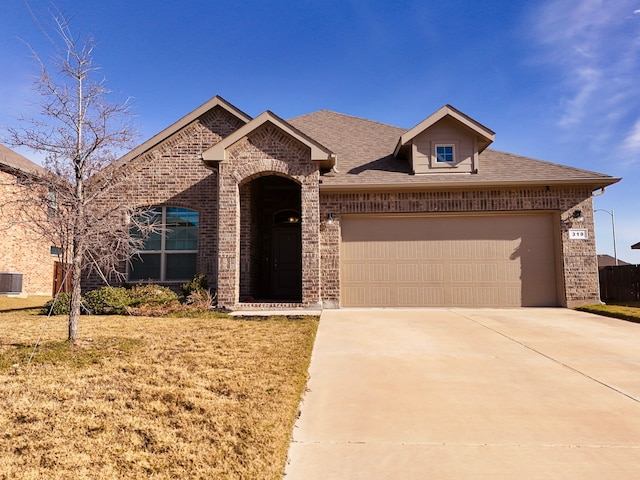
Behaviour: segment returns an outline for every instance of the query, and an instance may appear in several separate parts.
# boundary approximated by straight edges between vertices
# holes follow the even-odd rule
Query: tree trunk
[[[72,287],[70,303],[70,310],[68,326],[68,340],[74,342],[79,339],[79,323],[81,311],[81,286],[82,264],[82,249],[78,242],[74,242],[71,271],[72,278],[71,283]]]

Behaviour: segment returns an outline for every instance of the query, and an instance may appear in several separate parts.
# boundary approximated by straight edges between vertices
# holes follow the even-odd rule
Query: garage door
[[[433,216],[346,216],[341,219],[341,305],[348,307],[377,306],[381,307],[440,306],[469,306],[492,307],[515,306],[553,306],[558,305],[553,215],[549,214],[521,215]]]

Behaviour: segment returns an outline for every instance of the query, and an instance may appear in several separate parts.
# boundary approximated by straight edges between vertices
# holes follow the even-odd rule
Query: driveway
[[[356,309],[324,310],[311,362],[309,384],[290,448],[285,480],[394,479],[599,479],[640,478],[640,325],[565,309],[453,309]]]

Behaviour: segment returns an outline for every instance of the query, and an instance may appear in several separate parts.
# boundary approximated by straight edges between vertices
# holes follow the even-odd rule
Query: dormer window
[[[450,145],[436,145],[435,150],[436,148],[436,162],[441,163],[454,163],[454,145],[448,144]]]
[[[394,152],[394,157],[407,159],[410,163],[414,174],[470,174],[478,171],[479,165],[479,154],[493,142],[495,134],[490,130],[451,106],[446,105],[405,133],[400,138]]]

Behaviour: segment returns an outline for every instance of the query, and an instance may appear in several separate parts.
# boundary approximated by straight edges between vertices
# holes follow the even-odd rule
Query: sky
[[[50,24],[53,5],[71,19],[71,30],[81,38],[92,34],[98,43],[93,56],[110,89],[121,99],[131,97],[141,143],[218,94],[254,118],[267,109],[286,119],[324,108],[409,129],[444,105],[449,103],[497,133],[492,148],[623,178],[594,199],[597,253],[613,255],[613,216],[618,259],[640,265],[640,251],[630,249],[640,238],[640,0],[307,0],[303,1],[209,0],[55,0],[0,0],[0,136],[32,107],[32,78],[38,71],[27,43],[46,59],[51,48],[37,23]],[[29,152],[20,152],[37,162],[40,158]]]

